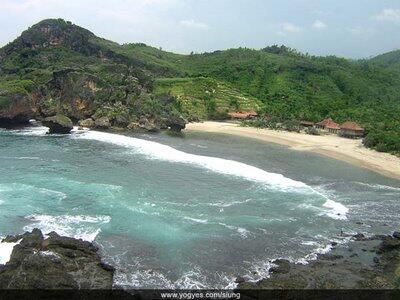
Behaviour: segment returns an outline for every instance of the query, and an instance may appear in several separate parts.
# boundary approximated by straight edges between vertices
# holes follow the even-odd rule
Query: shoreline
[[[390,178],[400,180],[400,158],[390,154],[380,152],[364,147],[360,139],[356,140],[348,139],[333,135],[315,136],[302,133],[298,133],[251,127],[242,127],[238,124],[234,123],[207,121],[202,123],[189,123],[184,131],[189,132],[202,132],[226,134],[259,140],[264,142],[282,145],[297,151],[307,151],[318,154],[338,160],[343,161],[358,167],[364,168]]]

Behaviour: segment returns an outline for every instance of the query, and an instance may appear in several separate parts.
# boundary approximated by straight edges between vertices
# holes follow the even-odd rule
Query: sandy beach
[[[323,155],[374,171],[388,177],[400,180],[400,158],[387,153],[383,153],[368,149],[363,146],[361,140],[355,140],[342,138],[335,135],[315,136],[299,133],[247,127],[242,127],[235,123],[215,122],[207,121],[209,122],[187,124],[186,131],[199,131],[215,133],[230,134],[278,144],[287,146],[294,150],[303,151],[309,151]]]

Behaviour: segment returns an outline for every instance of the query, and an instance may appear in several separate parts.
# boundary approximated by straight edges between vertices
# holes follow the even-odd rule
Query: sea
[[[329,252],[331,242],[346,243],[350,240],[341,233],[389,234],[400,228],[400,182],[352,165],[308,152],[296,151],[277,145],[229,135],[197,132],[188,132],[181,135],[157,134],[119,134],[89,130],[80,133],[76,130],[70,135],[48,135],[45,127],[34,126],[11,130],[0,129],[0,238],[10,234],[19,234],[39,227],[45,234],[55,230],[59,234],[94,242],[98,245],[103,259],[116,267],[114,286],[126,288],[234,288],[238,276],[254,282],[267,277],[272,260],[282,258],[305,265],[316,258],[317,254]],[[14,244],[0,243],[0,264],[8,261]]]

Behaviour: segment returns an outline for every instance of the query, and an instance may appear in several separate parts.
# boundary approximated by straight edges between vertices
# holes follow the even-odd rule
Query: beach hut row
[[[364,129],[358,124],[356,122],[348,121],[347,121],[340,125],[335,122],[330,118],[327,118],[322,121],[315,124],[316,128],[324,130],[334,134],[338,134],[344,137],[351,138],[358,138],[363,137],[364,133]]]

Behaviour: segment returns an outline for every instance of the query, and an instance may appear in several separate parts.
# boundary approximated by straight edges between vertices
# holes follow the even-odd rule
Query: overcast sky
[[[259,48],[274,44],[284,44],[304,52],[317,55],[335,55],[354,58],[367,57],[400,48],[400,0],[111,0],[0,0],[0,47],[14,39],[27,27],[45,18],[63,18],[88,29],[100,36],[120,43],[133,42],[142,42],[168,50],[181,53],[210,51],[242,46],[244,47]]]

